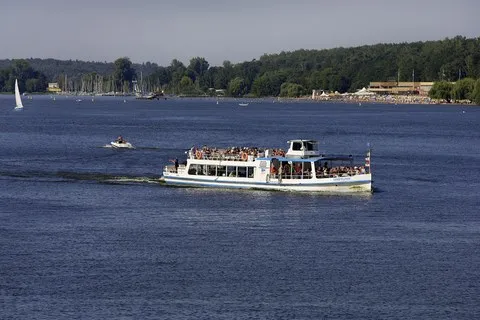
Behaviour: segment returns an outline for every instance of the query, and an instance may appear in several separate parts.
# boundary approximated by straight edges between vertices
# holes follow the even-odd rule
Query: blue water
[[[13,96],[0,96],[0,313],[2,319],[478,319],[480,315],[480,107],[450,106],[354,104],[254,101],[247,107],[238,107],[238,101],[189,99],[149,101],[103,97],[75,102],[75,97],[36,97],[25,101],[24,111],[13,112]],[[234,146],[239,145],[286,147],[287,139],[316,138],[325,152],[364,156],[369,144],[372,148],[372,165],[375,193],[371,195],[329,195],[168,187],[158,182],[163,165],[194,145]],[[138,149],[120,151],[101,147],[121,134]]]

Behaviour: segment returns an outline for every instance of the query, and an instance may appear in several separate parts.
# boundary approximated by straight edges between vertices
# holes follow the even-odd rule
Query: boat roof
[[[287,143],[296,142],[313,142],[318,143],[318,140],[310,139],[291,139],[293,140],[288,140]]]

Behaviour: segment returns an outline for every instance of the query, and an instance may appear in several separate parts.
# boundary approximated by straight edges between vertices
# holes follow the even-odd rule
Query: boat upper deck
[[[212,147],[203,146],[202,148],[197,149],[193,147],[189,150],[188,155],[189,159],[215,160],[230,161],[252,161],[256,158],[261,157],[265,157],[265,149],[256,147],[234,147],[223,149]],[[281,149],[272,149],[272,152],[276,155],[281,156],[285,156],[285,151]]]
[[[252,161],[257,158],[295,158],[302,159],[322,156],[318,150],[318,142],[314,140],[289,140],[289,149],[286,151],[280,148],[239,147],[233,147],[222,149],[214,147],[203,146],[202,148],[198,148],[192,147],[187,154],[189,159],[219,160],[230,161]]]

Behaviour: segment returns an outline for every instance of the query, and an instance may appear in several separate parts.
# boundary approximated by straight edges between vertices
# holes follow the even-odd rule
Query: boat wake
[[[160,148],[158,147],[147,147],[149,146],[143,147],[137,147],[137,146],[134,148],[116,148],[111,145],[111,144],[107,144],[103,146],[98,147],[101,148],[106,148],[118,150],[120,149],[124,150],[123,149],[133,150],[137,149],[142,150],[160,150]]]
[[[78,172],[62,171],[49,173],[49,172],[36,171],[14,172],[4,172],[0,172],[0,178],[34,179],[38,181],[61,182],[70,182],[74,181],[89,182],[116,184],[164,184],[163,178],[159,177],[137,176],[107,174],[99,173]]]
[[[159,177],[132,176],[121,176],[108,174],[94,173],[84,173],[61,171],[63,172],[57,172],[56,176],[66,180],[89,181],[93,181],[105,183],[125,184],[134,183],[163,183]]]

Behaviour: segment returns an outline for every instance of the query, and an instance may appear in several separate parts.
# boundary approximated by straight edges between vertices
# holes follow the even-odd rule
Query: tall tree
[[[241,77],[237,77],[233,79],[229,82],[228,89],[228,93],[232,96],[236,97],[238,96],[242,96],[246,94],[246,85],[244,79],[240,78]]]
[[[429,96],[434,99],[442,99],[448,102],[450,102],[452,98],[453,84],[450,82],[445,81],[441,81],[439,82],[435,82],[431,89],[429,93]]]
[[[135,75],[135,71],[132,66],[131,60],[127,57],[117,58],[114,63],[115,67],[113,74],[114,74],[114,78],[117,84],[117,88],[122,88],[122,90],[128,89],[129,91],[131,82],[134,80]]]
[[[172,80],[170,85],[171,89],[175,91],[179,89],[179,86],[180,82],[185,74],[186,68],[184,64],[180,61],[176,59],[173,59],[169,67],[168,68],[170,73],[172,77]]]
[[[475,104],[480,105],[480,79],[476,79],[474,90],[471,96],[471,99]]]
[[[465,78],[456,82],[453,87],[452,93],[453,99],[457,100],[461,100],[470,99],[475,87],[475,80],[471,78]]]

